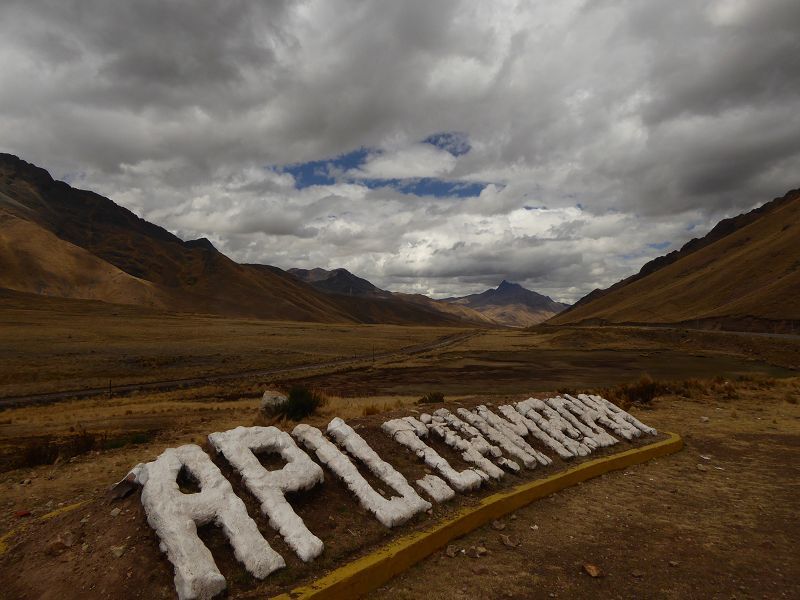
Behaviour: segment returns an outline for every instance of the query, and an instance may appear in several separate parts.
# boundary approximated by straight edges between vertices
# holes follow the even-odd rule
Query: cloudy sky
[[[706,232],[720,218],[744,211],[800,185],[800,4],[797,0],[459,1],[441,0],[365,1],[69,0],[4,0],[0,5],[0,151],[14,153],[78,187],[93,189],[187,239],[205,236],[236,260],[288,267],[345,267],[385,288],[440,296],[480,291],[507,278],[567,302],[637,271],[642,263]]]

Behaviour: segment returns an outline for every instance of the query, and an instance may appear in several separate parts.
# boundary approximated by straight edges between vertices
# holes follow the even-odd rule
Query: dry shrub
[[[719,390],[721,393],[723,398],[729,400],[737,399],[740,397],[738,391],[734,385],[731,382],[727,381],[721,385]]]
[[[776,379],[761,373],[754,373],[750,374],[742,374],[737,377],[736,382],[750,384],[745,387],[752,389],[758,389],[765,390],[774,388],[778,383]]]
[[[362,412],[363,416],[369,416],[378,414],[382,411],[377,405],[373,403],[363,408]]]
[[[655,397],[666,394],[671,392],[671,387],[666,383],[654,380],[649,375],[643,374],[637,382],[621,384],[602,391],[605,398],[623,408],[628,408],[634,403],[640,403],[645,404],[651,402]]]
[[[634,403],[645,404],[651,402],[655,397],[671,394],[689,398],[700,398],[704,396],[711,395],[719,399],[734,400],[740,397],[737,385],[720,375],[716,377],[709,382],[696,379],[688,379],[680,381],[658,381],[645,374],[637,382],[623,384],[601,390],[601,395],[623,408],[629,407]],[[776,380],[769,378],[748,376],[738,381],[756,382],[759,387],[773,385]]]
[[[288,392],[286,402],[273,407],[270,412],[270,416],[288,419],[294,421],[299,421],[314,414],[323,406],[327,403],[327,399],[325,395],[320,392],[301,385],[295,385]]]
[[[445,401],[444,393],[440,392],[429,392],[420,398],[417,402],[417,404],[426,404],[441,403]]]
[[[48,464],[52,464],[59,458],[59,447],[50,437],[44,438],[29,442],[21,448],[16,461],[12,468],[25,468]]]
[[[77,434],[59,438],[47,436],[31,441],[21,448],[12,464],[12,468],[25,468],[53,464],[60,460],[66,460],[93,451],[115,449],[150,442],[159,430],[144,431],[128,433],[113,437],[107,435],[88,432],[82,427],[78,425]]]

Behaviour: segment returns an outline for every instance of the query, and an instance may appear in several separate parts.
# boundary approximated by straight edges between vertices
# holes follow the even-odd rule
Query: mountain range
[[[138,305],[161,310],[299,321],[525,327],[545,321],[551,325],[670,324],[773,331],[800,330],[800,189],[792,191],[749,212],[720,222],[706,235],[644,265],[639,272],[603,290],[594,290],[571,307],[507,281],[478,294],[436,300],[420,294],[406,294],[386,291],[344,269],[282,269],[268,265],[235,263],[205,238],[185,241],[94,192],[76,189],[52,178],[47,171],[9,154],[0,154],[0,289],[20,293]]]
[[[385,291],[345,270],[293,269],[289,272],[270,265],[236,263],[215,248],[207,238],[185,241],[94,192],[76,189],[54,178],[45,170],[9,154],[0,154],[0,288],[30,294],[138,305],[161,310],[302,321],[442,325],[473,325],[494,326],[506,323],[465,306],[453,305],[419,295],[399,294]]]
[[[478,294],[445,299],[449,303],[470,308],[481,313],[495,321],[509,326],[524,327],[540,323],[565,310],[570,305],[554,301],[548,297],[527,289],[518,284],[503,280],[496,289],[490,289]]]
[[[448,313],[470,322],[482,324],[493,324],[514,327],[524,327],[543,322],[569,306],[527,289],[518,284],[504,281],[495,289],[490,289],[478,294],[435,300],[426,296],[391,292],[382,289],[342,268],[330,270],[317,268],[309,270],[290,268],[289,272],[305,282],[326,293],[362,297],[385,298],[395,298]]]

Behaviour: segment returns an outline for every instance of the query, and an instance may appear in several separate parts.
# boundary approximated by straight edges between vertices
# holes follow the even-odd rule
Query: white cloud
[[[348,171],[347,175],[351,177],[373,179],[439,178],[444,177],[453,171],[456,164],[456,157],[447,151],[426,143],[418,143],[396,148],[390,148],[370,155],[361,167]]]
[[[674,248],[719,220],[796,187],[800,150],[800,53],[796,52],[800,7],[796,0],[635,2],[524,2],[311,0],[303,3],[196,0],[193,4],[83,0],[8,0],[0,5],[0,150],[11,152],[105,195],[185,237],[207,236],[237,260],[292,266],[346,267],[388,288],[448,294],[478,291],[506,276],[562,299],[571,299],[636,271],[645,260],[661,253],[649,244],[671,242]],[[351,182],[297,189],[293,177],[271,166],[329,159],[362,148],[372,151]],[[490,182],[477,198],[435,198],[366,187],[359,179],[443,178],[457,182]],[[457,156],[421,140],[440,132],[458,132],[472,149]]]

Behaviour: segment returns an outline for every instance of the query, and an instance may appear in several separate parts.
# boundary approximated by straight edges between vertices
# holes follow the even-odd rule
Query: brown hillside
[[[741,327],[773,329],[800,320],[800,190],[796,190],[750,213],[723,222],[702,240],[695,240],[667,260],[662,260],[645,274],[632,277],[602,292],[594,292],[572,308],[547,321],[552,324],[605,323],[647,323],[658,324],[696,322],[737,328]]]
[[[508,304],[510,305],[487,306],[480,308],[481,314],[491,319],[495,322],[511,327],[529,327],[543,322],[553,316],[553,311],[541,309],[535,309],[522,304]]]
[[[63,182],[53,180],[48,172],[11,155],[0,154],[0,206],[6,213],[31,224],[72,246],[82,249],[114,269],[105,269],[109,274],[119,271],[132,277],[119,280],[144,282],[165,293],[157,294],[166,309],[188,312],[257,317],[266,319],[335,322],[455,324],[459,319],[403,303],[379,303],[359,299],[339,300],[331,297],[275,267],[238,264],[219,252],[206,240],[184,241],[164,229],[142,219],[112,201],[93,192],[75,189]],[[29,252],[26,259],[35,263],[31,269],[17,269],[4,285],[10,289],[32,291],[41,288],[41,276],[60,272],[49,253]],[[55,278],[48,286],[52,293],[74,298],[86,298],[85,278],[95,276],[75,271]],[[110,290],[115,279],[108,276],[104,285],[103,298],[127,298],[130,303],[139,303],[140,295],[129,295],[127,289]],[[18,262],[22,239],[6,239],[7,264]],[[97,262],[88,263],[85,254],[82,261],[71,263],[72,269],[89,268],[93,274],[101,267]],[[23,228],[8,231],[24,235]]]
[[[477,324],[487,326],[498,325],[499,323],[488,316],[469,307],[440,300],[436,300],[422,294],[409,294],[394,292],[394,296],[401,299],[406,302],[427,307],[432,310],[450,315],[455,318]]]
[[[0,288],[51,296],[98,300],[121,304],[131,304],[162,308],[170,303],[163,290],[155,284],[132,276],[93,255],[85,250],[61,239],[34,223],[20,219],[0,209]]]

